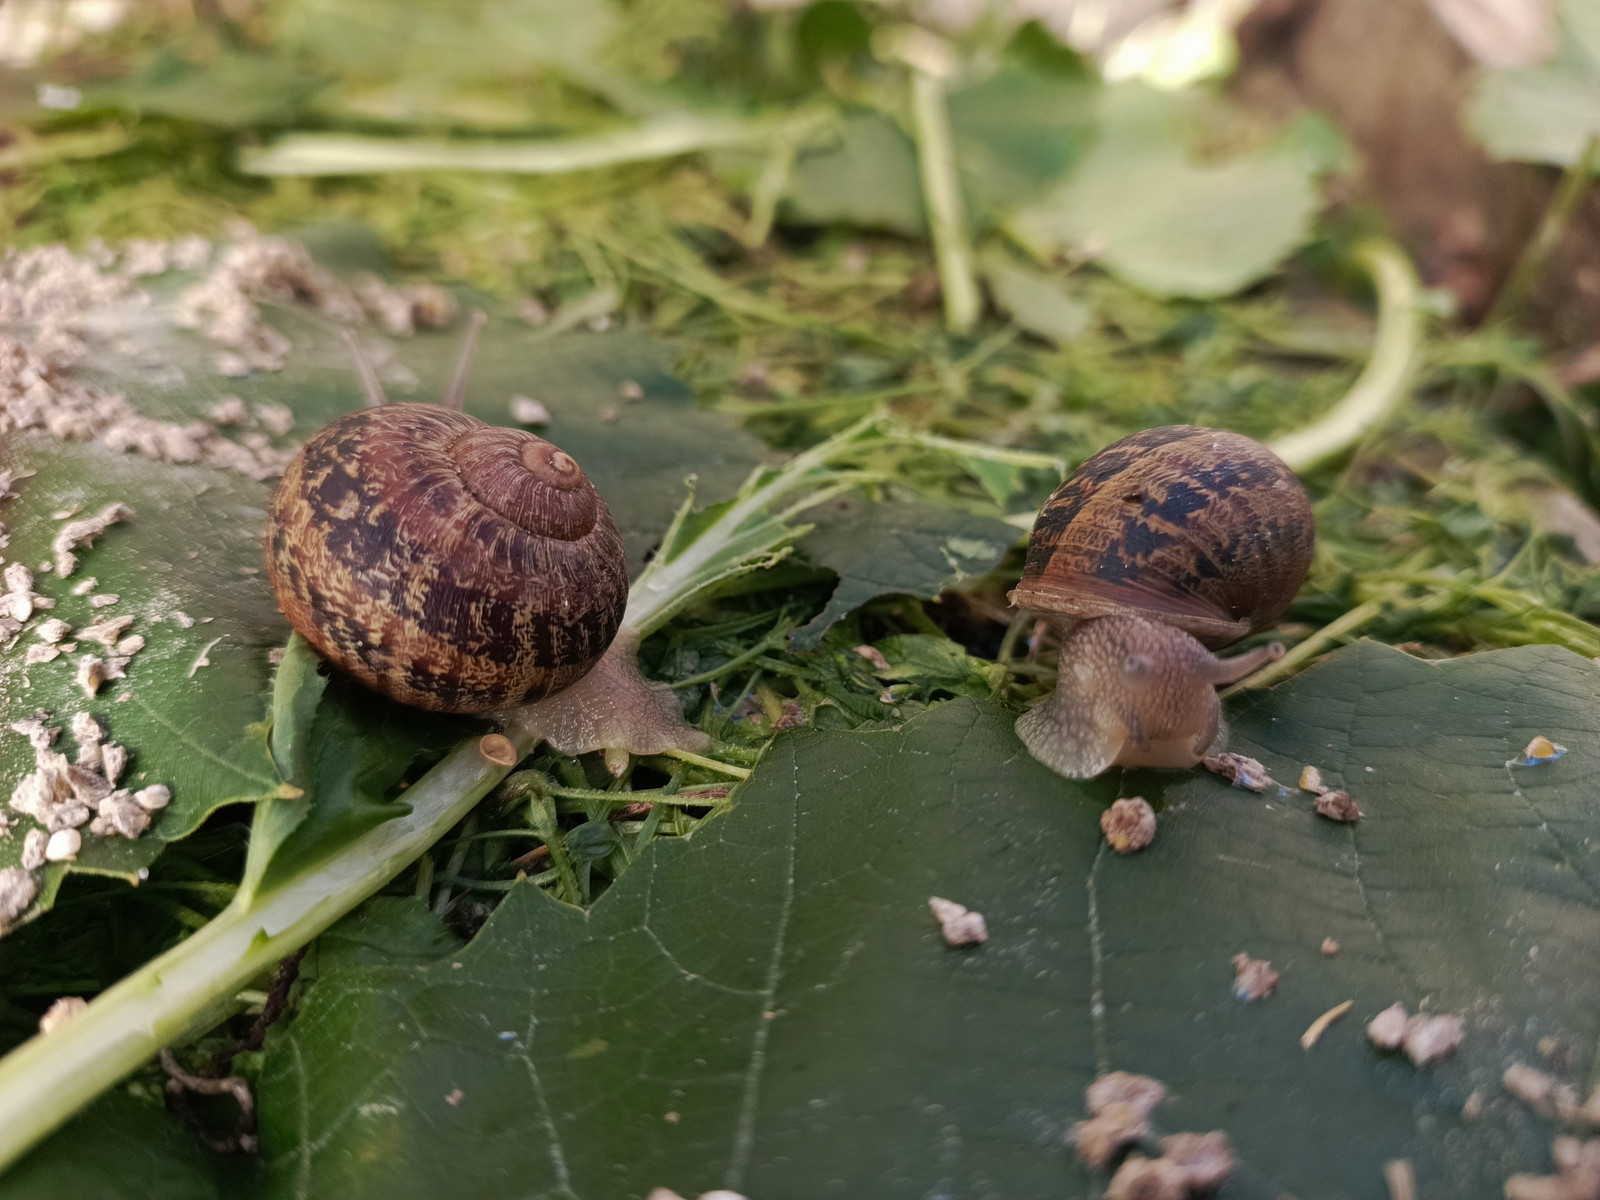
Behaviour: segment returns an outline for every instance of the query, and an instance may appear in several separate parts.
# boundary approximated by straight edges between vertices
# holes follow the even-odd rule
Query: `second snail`
[[[1278,642],[1223,660],[1211,652],[1276,623],[1305,582],[1313,556],[1315,527],[1309,497],[1293,472],[1270,450],[1244,435],[1192,426],[1169,426],[1136,433],[1091,457],[1055,491],[1034,523],[1023,578],[1011,595],[1012,603],[1051,621],[1062,638],[1057,689],[1017,720],[1017,732],[1033,757],[1068,778],[1089,778],[1114,765],[1183,768],[1224,749],[1227,733],[1215,687],[1236,681],[1284,654]]]

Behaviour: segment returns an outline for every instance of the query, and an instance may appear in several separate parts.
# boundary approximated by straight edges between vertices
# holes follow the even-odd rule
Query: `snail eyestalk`
[[[463,411],[466,389],[480,333],[487,320],[484,310],[475,310],[470,316],[466,335],[455,365],[450,383],[443,402],[446,408],[456,411]]]
[[[371,361],[365,353],[355,332],[347,326],[341,328],[341,336],[353,355],[359,376],[363,386],[366,406],[370,408],[384,406],[389,402]]]

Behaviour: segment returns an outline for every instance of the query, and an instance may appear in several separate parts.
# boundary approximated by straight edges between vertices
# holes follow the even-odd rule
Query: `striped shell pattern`
[[[1221,646],[1273,623],[1283,613],[1309,575],[1316,529],[1309,499],[1295,474],[1271,451],[1244,435],[1192,426],[1170,426],[1134,434],[1092,456],[1058,488],[1041,511],[1031,534],[1023,579],[1010,596],[1015,605],[1035,612],[1082,618],[1116,615],[1139,616],[1187,631],[1211,647]]]

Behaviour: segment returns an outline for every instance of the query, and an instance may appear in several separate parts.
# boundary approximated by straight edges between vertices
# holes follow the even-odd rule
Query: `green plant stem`
[[[224,1018],[236,1007],[236,994],[403,871],[475,806],[507,772],[479,755],[475,738],[456,748],[405,794],[410,811],[370,830],[320,864],[246,901],[242,896],[199,931],[101,994],[88,1008],[47,1036],[36,1036],[0,1060],[0,1170],[117,1080],[146,1061],[162,1046],[177,1043]]]
[[[1417,364],[1422,338],[1420,287],[1410,263],[1397,247],[1385,241],[1369,241],[1358,247],[1357,254],[1372,275],[1378,299],[1377,330],[1371,357],[1350,390],[1323,418],[1312,425],[1272,441],[1269,446],[1295,471],[1304,471],[1349,448],[1389,416],[1406,397]]]
[[[912,120],[927,213],[939,271],[947,329],[954,333],[965,334],[975,327],[981,308],[971,250],[967,236],[943,82],[924,68],[910,67]]]
[[[826,114],[808,112],[773,120],[677,115],[630,128],[587,136],[529,141],[458,141],[383,138],[340,134],[305,133],[287,134],[267,147],[245,147],[239,153],[239,168],[249,175],[345,175],[428,170],[477,171],[534,174],[560,174],[667,158],[686,153],[760,143],[779,136],[798,144],[828,120]]]
[[[1377,618],[1390,602],[1386,599],[1374,599],[1357,606],[1344,614],[1289,650],[1281,659],[1271,663],[1223,691],[1222,696],[1228,696],[1244,690],[1267,687],[1290,675],[1334,643]]]
[[[1518,312],[1537,283],[1576,213],[1600,160],[1600,135],[1591,135],[1575,161],[1566,169],[1535,234],[1522,251],[1510,275],[1500,289],[1483,321],[1486,327],[1507,321]]]

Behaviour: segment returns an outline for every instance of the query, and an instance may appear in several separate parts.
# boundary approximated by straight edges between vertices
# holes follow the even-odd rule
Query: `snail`
[[[644,680],[635,663],[638,635],[622,626],[629,587],[623,541],[607,506],[571,455],[523,430],[488,425],[461,411],[482,313],[473,319],[443,405],[388,402],[374,371],[347,330],[365,389],[368,406],[342,415],[309,438],[284,473],[269,507],[264,549],[269,580],[288,622],[335,667],[368,687],[402,703],[435,711],[481,714],[517,709],[524,728],[570,754],[603,748],[614,772],[630,753],[706,748],[709,738],[685,724],[669,687]]]
[[[1092,456],[1055,491],[1033,524],[1023,578],[1010,595],[1013,604],[1051,619],[1062,631],[1058,688],[1016,722],[1018,734],[1034,757],[1068,778],[1088,778],[1112,766],[1190,767],[1224,747],[1226,732],[1215,687],[1239,679],[1284,653],[1278,642],[1223,660],[1210,652],[1277,621],[1308,577],[1314,545],[1314,520],[1309,499],[1294,473],[1272,451],[1243,435],[1192,426],[1170,426],[1134,434]]]

